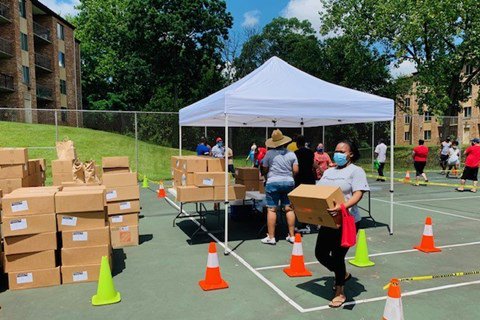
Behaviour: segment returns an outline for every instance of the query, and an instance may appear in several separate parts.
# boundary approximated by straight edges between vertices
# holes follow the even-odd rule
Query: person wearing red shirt
[[[261,165],[262,161],[266,154],[267,150],[265,147],[257,147],[254,157],[254,167],[261,167]]]
[[[429,151],[428,147],[424,145],[424,140],[420,139],[419,141],[419,145],[414,148],[412,154],[413,159],[414,161],[414,165],[416,172],[416,181],[414,185],[418,186],[419,184],[419,180],[420,176],[422,176],[425,182],[428,183],[428,179],[424,171],[426,164]]]
[[[316,148],[316,151],[314,155],[314,164],[316,180],[320,180],[323,175],[324,171],[333,166],[333,162],[331,160],[330,156],[324,151],[324,147],[323,143],[319,143]]]
[[[480,138],[476,138],[472,140],[472,145],[465,150],[464,154],[466,157],[465,163],[465,167],[463,173],[461,177],[461,186],[455,190],[463,192],[466,180],[473,180],[473,186],[471,192],[477,192],[478,176],[478,171],[480,164]]]

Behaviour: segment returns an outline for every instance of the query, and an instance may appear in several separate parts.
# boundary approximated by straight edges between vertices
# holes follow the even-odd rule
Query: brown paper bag
[[[73,141],[68,139],[69,138],[64,138],[64,140],[62,141],[57,141],[56,144],[57,158],[60,160],[72,160],[76,159],[76,152]]]
[[[96,169],[95,162],[96,161],[92,160],[84,163],[84,170],[85,182],[88,183],[99,183],[100,181],[96,173]]]
[[[75,160],[75,161],[72,168],[73,177],[73,181],[76,183],[85,183],[85,178],[84,165],[81,161],[77,160]]]

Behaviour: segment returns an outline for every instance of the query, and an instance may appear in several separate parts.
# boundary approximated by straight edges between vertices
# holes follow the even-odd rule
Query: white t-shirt
[[[225,149],[224,147],[220,147],[217,145],[215,145],[212,149],[211,151],[214,158],[224,158],[225,156]]]
[[[377,145],[374,152],[378,154],[377,159],[378,162],[383,163],[386,161],[387,146],[383,143],[381,143]]]
[[[317,185],[321,185],[336,186],[340,187],[344,195],[346,202],[352,197],[354,192],[359,191],[370,191],[365,171],[361,167],[351,164],[343,168],[330,168],[325,171],[321,179],[317,181]],[[355,222],[361,221],[361,218],[358,207],[356,205],[350,208],[350,212],[355,218]]]
[[[449,155],[448,162],[450,164],[454,164],[459,163],[460,155],[460,149],[456,148],[450,148],[448,152],[448,157]]]
[[[267,180],[267,184],[273,182],[294,182],[293,173],[293,165],[298,165],[298,160],[294,152],[288,151],[290,150],[283,148],[285,149],[276,149],[268,150],[262,162],[262,166],[268,168]]]
[[[449,153],[450,148],[451,146],[451,142],[449,142],[443,141],[441,145],[442,145],[441,155],[448,155]]]

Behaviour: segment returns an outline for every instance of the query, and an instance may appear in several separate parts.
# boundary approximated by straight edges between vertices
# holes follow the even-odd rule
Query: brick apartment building
[[[32,123],[52,123],[54,119],[53,112],[35,112],[40,109],[77,110],[81,109],[80,60],[80,48],[79,43],[74,37],[74,26],[37,0],[0,0],[0,107],[19,108],[25,108],[25,111],[5,113],[1,116],[10,120]],[[58,123],[64,125],[78,125],[81,121],[76,112],[58,112]]]
[[[395,140],[397,145],[406,145],[417,144],[419,139],[424,139],[426,144],[431,145],[438,145],[440,142],[440,135],[442,124],[441,119],[438,119],[426,110],[422,116],[417,113],[418,107],[415,91],[416,91],[416,85],[414,81],[410,93],[404,97],[402,102],[397,101],[396,112],[396,135]],[[479,94],[479,85],[472,85],[469,91],[470,95],[468,100],[461,103],[462,109],[458,116],[449,120],[451,128],[451,132],[456,132],[456,139],[462,144],[469,144],[470,140],[476,137],[480,137],[480,109],[475,106],[475,102],[478,98]],[[467,74],[471,71],[467,65],[464,72]],[[409,112],[404,111],[409,110]]]

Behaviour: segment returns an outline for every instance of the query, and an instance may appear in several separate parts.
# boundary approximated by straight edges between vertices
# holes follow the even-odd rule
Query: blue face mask
[[[324,150],[324,148],[317,148],[316,150],[317,152],[322,153]]]
[[[223,147],[223,142],[219,142],[217,143],[218,147],[221,147],[219,148]]]
[[[336,152],[334,154],[333,160],[338,166],[342,167],[346,165],[348,161],[347,160],[347,156],[345,154]]]

